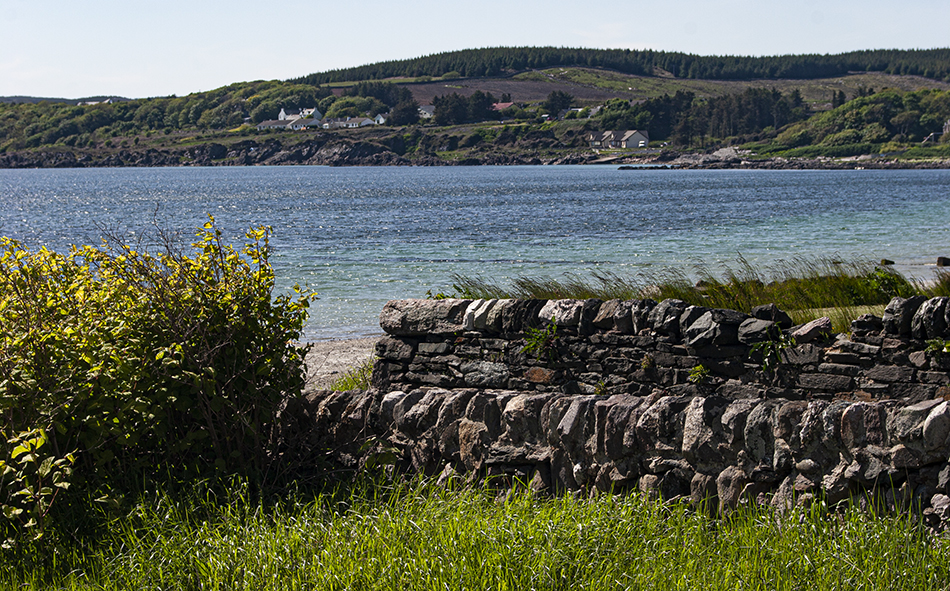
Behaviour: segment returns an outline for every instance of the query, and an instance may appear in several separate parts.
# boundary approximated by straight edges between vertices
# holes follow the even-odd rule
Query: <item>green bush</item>
[[[212,218],[198,234],[190,256],[160,234],[155,254],[107,238],[100,247],[73,247],[64,255],[42,248],[33,252],[12,239],[0,238],[0,429],[6,436],[37,430],[49,436],[47,450],[52,463],[75,454],[74,483],[121,488],[168,478],[175,482],[237,473],[258,484],[273,478],[276,410],[284,398],[302,392],[306,349],[295,345],[306,320],[308,303],[315,295],[298,287],[293,295],[273,296],[274,272],[268,260],[270,228],[251,229],[241,251],[223,243]],[[11,458],[11,450],[0,445],[0,459]]]

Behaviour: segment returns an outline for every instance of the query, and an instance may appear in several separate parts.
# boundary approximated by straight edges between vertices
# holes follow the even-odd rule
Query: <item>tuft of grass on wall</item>
[[[362,363],[352,368],[345,373],[330,386],[330,390],[335,391],[364,390],[369,388],[373,370],[374,358],[369,358]]]
[[[635,278],[628,278],[609,273],[594,273],[589,280],[576,275],[567,275],[562,278],[522,277],[515,279],[508,288],[480,277],[453,276],[453,286],[460,296],[468,298],[573,299],[679,299],[693,305],[749,311],[756,306],[771,303],[788,312],[798,322],[805,322],[826,315],[832,318],[836,330],[846,331],[852,319],[868,311],[880,314],[887,302],[895,296],[905,297],[920,294],[932,297],[950,293],[950,273],[938,273],[933,284],[919,284],[888,268],[857,260],[845,261],[830,259],[795,259],[784,261],[766,269],[757,268],[740,257],[735,267],[728,267],[717,277],[706,267],[696,266],[692,278],[680,269],[668,269],[655,273],[645,273]]]

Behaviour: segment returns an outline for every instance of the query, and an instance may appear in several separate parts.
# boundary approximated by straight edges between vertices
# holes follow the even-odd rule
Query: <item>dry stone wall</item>
[[[882,318],[866,315],[855,320],[848,335],[833,335],[827,318],[794,328],[787,315],[772,305],[754,309],[752,314],[691,306],[679,301],[519,300],[405,300],[388,302],[379,318],[386,335],[378,344],[371,391],[315,394],[294,414],[316,427],[314,443],[334,449],[338,461],[356,466],[370,458],[365,441],[374,441],[378,449],[397,450],[403,469],[448,478],[518,480],[539,489],[566,490],[636,489],[669,497],[706,499],[725,510],[746,497],[785,507],[821,496],[833,503],[861,492],[898,508],[913,503],[936,521],[950,516],[950,355],[928,347],[927,340],[950,338],[947,298],[894,298]]]

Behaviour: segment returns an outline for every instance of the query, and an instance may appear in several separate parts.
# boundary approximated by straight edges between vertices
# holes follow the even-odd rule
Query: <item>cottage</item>
[[[301,117],[301,109],[288,109],[282,108],[278,116],[278,120],[283,121],[291,121],[297,119]]]
[[[378,125],[384,125],[387,121],[389,117],[389,113],[384,114],[380,113],[382,114],[377,114],[375,118],[374,119],[375,124]]]
[[[347,117],[345,122],[344,127],[349,128],[354,128],[363,127],[371,125],[375,125],[374,120],[364,117],[354,117],[356,118]]]
[[[587,139],[591,148],[608,149],[618,149],[647,148],[649,141],[648,131],[644,130],[629,130],[627,131],[618,131],[592,132],[588,134]]]
[[[420,118],[425,119],[429,119],[434,116],[435,108],[433,105],[423,105],[418,108]]]
[[[255,128],[260,131],[269,130],[283,129],[287,129],[290,122],[286,120],[269,120],[259,123]]]

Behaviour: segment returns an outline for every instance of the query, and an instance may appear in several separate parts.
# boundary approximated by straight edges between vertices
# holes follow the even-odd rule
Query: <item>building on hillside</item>
[[[315,108],[292,109],[286,108],[282,108],[278,116],[278,120],[287,121],[292,121],[298,119],[322,119],[322,114]]]
[[[495,111],[503,111],[503,110],[513,106],[515,104],[512,102],[500,102],[492,104],[492,110]]]
[[[344,127],[349,128],[354,128],[363,127],[376,124],[374,120],[364,117],[347,117]]]
[[[647,148],[649,141],[648,131],[644,130],[628,130],[626,131],[618,131],[590,132],[587,137],[590,147],[601,149],[618,149]]]
[[[260,131],[268,130],[283,129],[287,129],[290,122],[286,120],[267,120],[257,124],[256,129]]]
[[[375,116],[374,121],[376,125],[384,125],[387,121],[390,115],[388,112],[384,114],[380,113]]]
[[[420,118],[425,119],[429,119],[434,116],[435,108],[433,105],[423,105],[418,108]]]
[[[278,120],[285,121],[290,121],[301,117],[301,109],[288,109],[282,108],[278,116]]]

